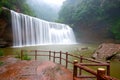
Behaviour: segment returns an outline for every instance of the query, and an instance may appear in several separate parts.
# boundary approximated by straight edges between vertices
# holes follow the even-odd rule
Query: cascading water
[[[18,13],[11,10],[12,22],[13,38],[13,46],[28,46],[41,45],[58,44],[72,44],[76,43],[76,42],[72,28],[71,28],[67,25],[58,23],[50,22],[43,20],[37,18],[22,14],[23,13]]]

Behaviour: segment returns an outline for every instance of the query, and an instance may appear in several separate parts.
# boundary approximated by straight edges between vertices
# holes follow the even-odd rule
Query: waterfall
[[[71,29],[68,25],[52,22],[50,22],[43,20],[33,17],[20,13],[18,13],[14,11],[11,10],[12,23],[13,39],[13,46],[31,46],[40,45],[61,44],[72,44],[76,43],[76,42],[72,28]]]

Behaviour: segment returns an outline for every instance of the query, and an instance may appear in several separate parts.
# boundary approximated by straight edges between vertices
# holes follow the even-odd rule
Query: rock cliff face
[[[10,12],[6,11],[2,11],[0,14],[0,45],[5,45],[8,44],[6,45],[12,44],[12,29],[11,25]]]
[[[104,43],[100,45],[99,46],[98,48],[93,55],[93,58],[98,59],[102,59],[109,60],[114,58],[120,60],[120,55],[119,57],[120,51],[120,44],[106,43]]]
[[[3,37],[3,35],[5,31],[5,29],[7,25],[6,21],[2,19],[0,19],[0,37]]]

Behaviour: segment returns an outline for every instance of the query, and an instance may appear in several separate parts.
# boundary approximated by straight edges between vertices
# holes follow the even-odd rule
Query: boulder
[[[108,43],[104,43],[100,45],[99,46],[96,50],[92,57],[95,59],[100,59],[109,60],[114,58],[115,59],[119,59],[120,61],[120,44]]]

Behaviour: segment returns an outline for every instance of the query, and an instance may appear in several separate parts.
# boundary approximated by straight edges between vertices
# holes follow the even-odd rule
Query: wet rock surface
[[[95,59],[103,59],[107,60],[114,59],[120,60],[120,44],[106,43],[104,43],[100,45],[99,46],[95,52],[92,57]]]
[[[72,73],[68,70],[64,68],[64,67],[54,63],[50,61],[45,61],[45,62],[30,60],[32,61],[22,61],[15,58],[7,57],[1,57],[0,60],[1,61],[5,63],[1,66],[0,67],[0,80],[73,80],[72,75]]]

